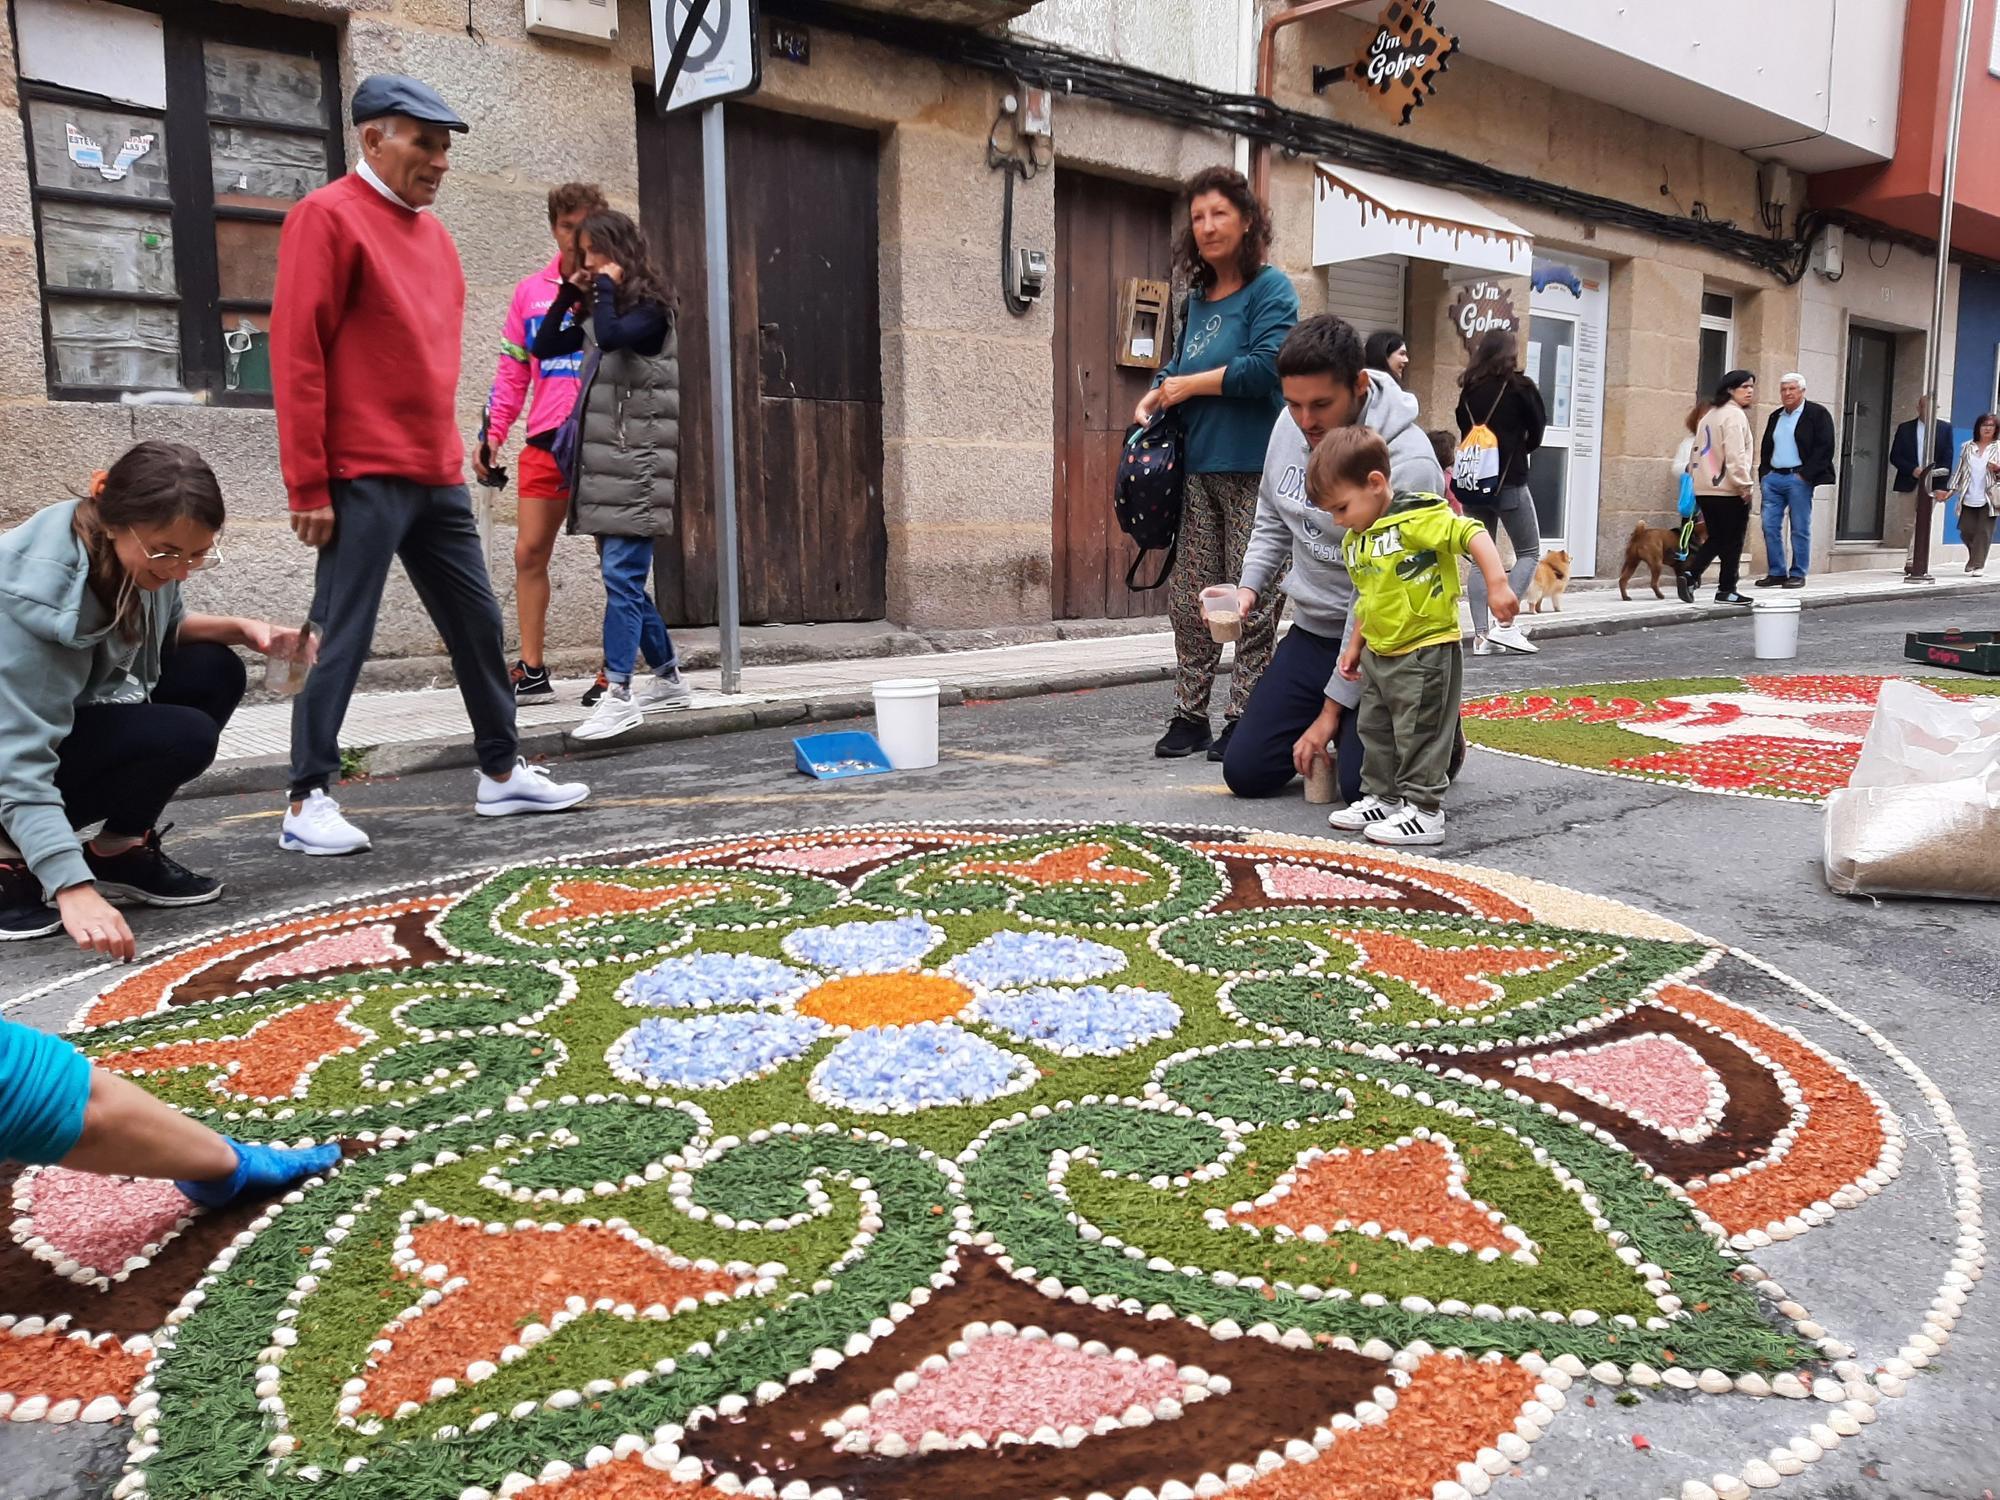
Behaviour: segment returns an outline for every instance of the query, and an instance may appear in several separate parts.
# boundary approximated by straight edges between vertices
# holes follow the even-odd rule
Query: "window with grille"
[[[281,225],[291,205],[344,170],[335,32],[326,27],[193,0],[109,4],[99,0],[12,0],[38,237],[49,389],[56,399],[117,400],[128,393],[169,392],[224,405],[269,404],[268,328]]]

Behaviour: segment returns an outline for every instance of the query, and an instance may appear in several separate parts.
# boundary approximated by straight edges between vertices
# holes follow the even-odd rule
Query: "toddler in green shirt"
[[[1391,494],[1388,446],[1376,432],[1358,425],[1330,431],[1314,451],[1306,476],[1309,497],[1346,531],[1341,549],[1358,596],[1353,621],[1337,667],[1343,677],[1364,682],[1357,725],[1363,746],[1362,799],[1329,815],[1329,825],[1390,846],[1435,845],[1444,839],[1442,807],[1458,725],[1462,685],[1457,558],[1468,554],[1487,582],[1491,612],[1502,624],[1512,622],[1519,608],[1494,542],[1477,521],[1453,513],[1444,497],[1423,493]]]

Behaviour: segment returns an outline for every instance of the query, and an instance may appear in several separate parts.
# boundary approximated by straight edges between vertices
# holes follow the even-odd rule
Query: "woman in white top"
[[[1967,574],[1982,575],[1995,530],[1996,500],[2000,500],[2000,418],[1989,412],[1976,419],[1972,438],[1962,446],[1950,483],[1952,493],[1959,506],[1959,530],[1968,550]]]

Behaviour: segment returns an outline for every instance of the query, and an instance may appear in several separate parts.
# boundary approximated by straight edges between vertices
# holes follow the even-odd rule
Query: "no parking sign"
[[[754,91],[761,81],[761,50],[758,44],[758,18],[755,0],[651,0],[657,97],[662,114]]]

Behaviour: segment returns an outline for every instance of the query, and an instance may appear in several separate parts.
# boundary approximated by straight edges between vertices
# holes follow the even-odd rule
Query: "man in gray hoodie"
[[[1445,481],[1429,438],[1416,424],[1418,402],[1384,374],[1363,368],[1363,343],[1351,325],[1331,314],[1298,322],[1280,349],[1277,365],[1287,409],[1272,430],[1263,467],[1256,514],[1240,582],[1244,611],[1281,579],[1292,604],[1292,623],[1243,712],[1224,758],[1224,781],[1236,796],[1265,797],[1283,789],[1322,753],[1334,756],[1342,799],[1351,802],[1360,795],[1361,747],[1354,713],[1362,685],[1342,679],[1335,670],[1355,593],[1341,556],[1342,529],[1305,495],[1305,472],[1309,454],[1328,431],[1358,423],[1375,429],[1390,446],[1393,490],[1442,493]]]

